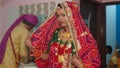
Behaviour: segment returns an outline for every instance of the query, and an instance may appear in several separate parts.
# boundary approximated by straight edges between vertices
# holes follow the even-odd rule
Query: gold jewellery
[[[62,29],[59,33],[58,35],[59,39],[63,41],[63,42],[67,42],[70,38],[71,37],[70,33],[65,31]]]

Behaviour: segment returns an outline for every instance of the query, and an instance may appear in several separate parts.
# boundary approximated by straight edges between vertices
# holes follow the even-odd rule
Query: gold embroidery
[[[64,45],[62,44],[60,45],[61,49]]]

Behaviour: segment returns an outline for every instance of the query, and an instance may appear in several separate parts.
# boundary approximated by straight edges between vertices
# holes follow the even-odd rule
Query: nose
[[[60,15],[58,18],[58,21],[61,21],[62,19],[62,17]]]

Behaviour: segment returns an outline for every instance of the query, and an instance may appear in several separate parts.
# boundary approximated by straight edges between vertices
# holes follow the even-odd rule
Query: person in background
[[[106,53],[106,59],[110,60],[109,59],[111,58],[108,58],[108,55],[109,57],[112,52],[112,47],[109,45],[107,45],[105,49],[106,49],[105,52],[106,50],[105,55]],[[108,64],[108,61],[106,61],[106,68],[107,68]]]
[[[34,26],[38,23],[38,19],[37,16],[36,16],[32,14],[24,14],[17,19],[16,20],[11,26],[5,34],[0,44],[0,68],[18,68],[18,66],[20,62],[23,63],[27,63],[29,62],[28,53],[28,49],[24,42],[25,42],[25,40],[29,35],[29,33]]]
[[[58,5],[52,16],[48,19],[40,26],[39,25],[38,29],[33,32],[32,36],[27,40],[30,42],[28,46],[31,48],[31,55],[34,56],[36,64],[37,64],[38,68],[99,68],[100,66],[100,57],[96,42],[95,40],[89,31],[84,22],[79,12],[77,4],[74,2],[70,2],[66,1],[66,2],[58,4]]]
[[[112,52],[112,48],[109,44],[107,47],[106,45],[106,55],[109,54],[113,53]]]
[[[115,51],[113,55],[110,60],[109,65],[108,63],[108,68],[120,68],[120,50],[119,49],[115,49]]]

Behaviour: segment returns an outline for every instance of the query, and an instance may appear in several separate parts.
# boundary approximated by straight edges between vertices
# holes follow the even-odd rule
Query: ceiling
[[[98,3],[113,3],[120,2],[120,0],[90,0],[90,1]]]

